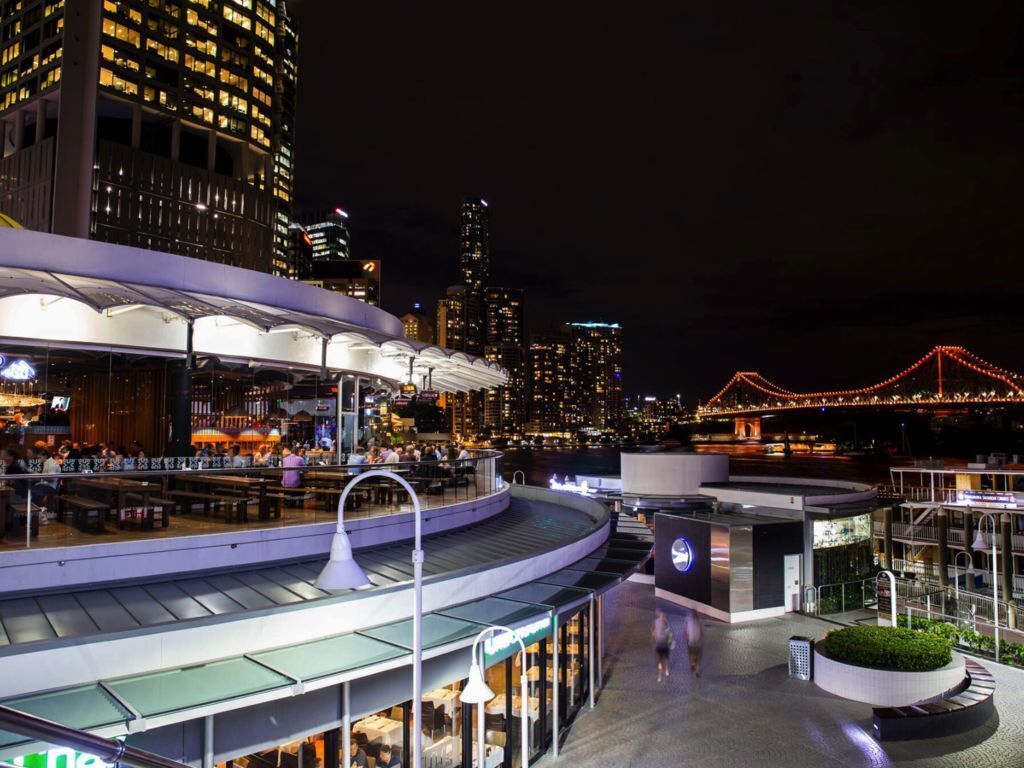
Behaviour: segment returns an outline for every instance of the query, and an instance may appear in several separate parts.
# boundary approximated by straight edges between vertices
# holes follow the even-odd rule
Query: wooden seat
[[[213,505],[228,509],[225,515],[225,522],[246,521],[246,511],[249,500],[248,496],[236,496],[205,493],[190,491],[168,491],[166,495],[171,498],[179,501],[184,511],[191,511],[193,501],[201,501],[203,505],[203,514],[209,516]]]
[[[965,659],[965,683],[960,690],[940,700],[897,707],[874,708],[873,713],[874,737],[880,741],[921,739],[964,732],[987,722],[993,711],[994,678],[982,665],[971,659]]]
[[[155,509],[160,507],[161,513],[161,521],[162,527],[168,527],[169,523],[169,512],[177,506],[176,500],[155,496],[150,496],[148,500],[149,506],[143,510],[143,523],[148,522],[151,526],[155,526]],[[134,505],[138,509],[142,509],[144,498],[142,494],[128,493],[125,497],[128,502]]]
[[[81,531],[103,532],[105,528],[105,519],[110,507],[107,503],[86,497],[70,495],[59,497],[66,509],[71,508],[74,522]]]

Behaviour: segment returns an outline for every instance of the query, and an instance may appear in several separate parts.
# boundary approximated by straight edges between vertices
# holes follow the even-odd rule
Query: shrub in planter
[[[967,647],[974,652],[994,656],[994,637],[963,627],[959,627],[948,622],[921,617],[912,617],[911,628],[925,633],[931,633]],[[1000,645],[1001,662],[1015,666],[1024,666],[1024,644],[1003,641]],[[898,626],[907,627],[907,617],[902,615],[898,617]]]
[[[836,661],[867,667],[899,671],[927,671],[939,668],[951,662],[952,658],[950,641],[936,634],[897,627],[871,626],[856,626],[833,631],[826,636],[824,643],[827,656]]]

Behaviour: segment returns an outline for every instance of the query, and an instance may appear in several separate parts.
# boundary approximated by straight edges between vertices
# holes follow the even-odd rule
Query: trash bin
[[[810,637],[798,636],[792,636],[789,641],[789,676],[801,680],[811,680],[813,676],[813,657],[814,639]]]

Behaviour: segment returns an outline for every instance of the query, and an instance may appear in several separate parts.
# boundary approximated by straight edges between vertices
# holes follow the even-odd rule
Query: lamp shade
[[[494,698],[495,694],[489,687],[483,678],[479,664],[474,661],[471,665],[468,683],[461,693],[460,698],[463,703],[470,704],[482,704],[487,702]]]
[[[369,586],[371,582],[353,558],[351,543],[340,523],[333,538],[329,560],[315,581],[315,586],[321,589],[330,590],[355,589]]]
[[[984,551],[990,547],[989,543],[986,536],[979,527],[977,531],[975,539],[971,547],[975,550],[980,550]]]

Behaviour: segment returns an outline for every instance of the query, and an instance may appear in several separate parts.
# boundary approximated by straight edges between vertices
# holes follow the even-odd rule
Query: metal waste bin
[[[801,680],[811,680],[813,676],[813,655],[814,639],[810,637],[798,636],[792,636],[789,641],[789,676]]]

